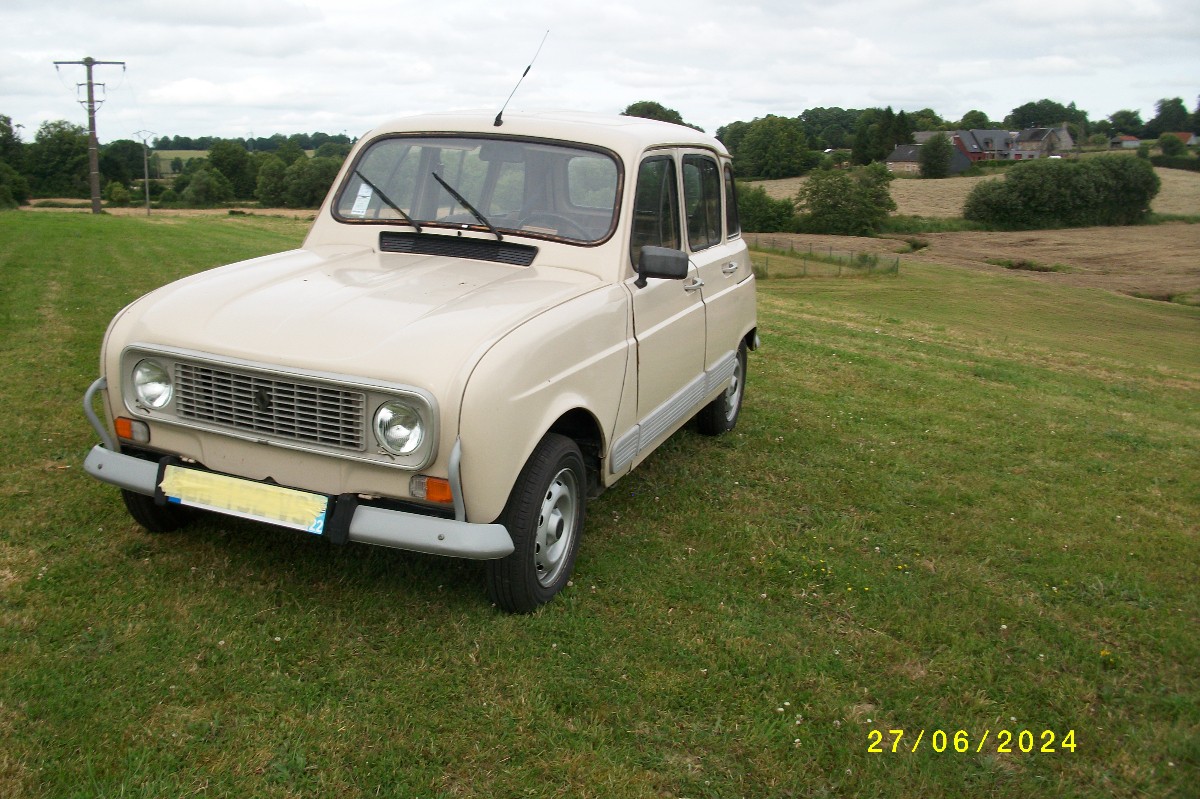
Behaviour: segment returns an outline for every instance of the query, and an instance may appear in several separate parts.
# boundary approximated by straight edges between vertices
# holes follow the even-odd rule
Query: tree
[[[1010,115],[1004,120],[1007,126],[1014,129],[1023,129],[1039,127],[1051,127],[1066,123],[1075,123],[1078,134],[1086,136],[1089,129],[1087,113],[1079,110],[1073,101],[1066,106],[1048,99],[1043,99],[1035,102],[1030,102],[1013,109]]]
[[[325,158],[306,159],[294,161],[286,170],[284,180],[284,194],[285,206],[296,208],[314,208],[319,206],[328,192],[341,167],[339,159]]]
[[[275,150],[275,155],[281,159],[285,164],[289,166],[299,160],[308,156],[305,152],[296,142],[290,140],[286,140]]]
[[[819,170],[809,175],[797,196],[797,206],[801,213],[801,229],[807,232],[847,235],[870,235],[880,228],[896,205],[890,194],[890,183],[893,177],[883,164],[874,164],[852,172],[845,170]]]
[[[234,140],[222,140],[214,143],[208,154],[208,160],[211,166],[225,176],[231,184],[235,197],[239,199],[248,199],[254,196],[257,177],[253,162],[244,146]]]
[[[1181,98],[1162,98],[1156,105],[1156,116],[1146,124],[1141,136],[1146,139],[1156,139],[1164,133],[1185,131],[1189,123],[1189,114]]]
[[[684,126],[701,131],[703,129],[684,121],[681,115],[673,109],[667,108],[658,102],[645,100],[631,103],[620,115],[663,121]]]
[[[5,115],[0,115],[0,163],[6,163],[17,171],[21,171],[24,160],[24,145],[12,122],[11,118]]]
[[[948,178],[955,148],[949,137],[944,132],[938,132],[920,147],[918,158],[921,177],[930,179]]]
[[[974,109],[967,112],[962,118],[958,124],[959,129],[966,130],[991,129],[993,126],[986,113]]]
[[[26,173],[29,177],[31,192],[36,196],[48,197],[52,196],[89,197],[88,133],[83,127],[61,120],[43,123],[39,128],[34,141],[26,151]]]
[[[189,180],[185,188],[180,194],[180,199],[183,204],[194,207],[207,207],[230,201],[234,198],[233,187],[225,176],[215,169],[204,166],[189,175]]]
[[[795,119],[770,115],[750,123],[735,156],[735,164],[741,176],[774,179],[799,176],[816,165],[817,159],[809,149],[802,125]]]
[[[101,174],[106,183],[117,182],[127,188],[135,177],[141,177],[144,172],[143,147],[141,143],[133,140],[123,139],[109,143],[101,148],[99,165]]]
[[[15,208],[28,202],[29,198],[29,185],[24,176],[6,162],[0,161],[0,210]]]
[[[1114,135],[1128,135],[1137,136],[1141,134],[1144,123],[1138,110],[1123,109],[1115,112],[1108,117]]]
[[[283,207],[285,202],[285,175],[288,168],[280,158],[272,154],[266,156],[259,165],[255,195],[261,204],[266,207]]]

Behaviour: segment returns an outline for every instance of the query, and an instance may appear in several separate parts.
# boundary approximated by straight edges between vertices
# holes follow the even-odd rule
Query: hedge
[[[965,200],[963,215],[968,220],[1003,229],[1039,229],[1063,227],[1126,225],[1142,221],[1149,213],[1151,201],[1158,192],[1161,184],[1150,163],[1145,160],[1118,156],[1105,156],[1092,159],[1076,160],[1047,159],[1027,162],[1014,167],[1003,181],[987,181],[976,186]]]

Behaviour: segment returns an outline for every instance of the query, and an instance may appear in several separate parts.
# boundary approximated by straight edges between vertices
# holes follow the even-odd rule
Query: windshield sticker
[[[373,196],[373,191],[370,185],[364,182],[360,185],[356,199],[350,213],[351,217],[364,218]]]

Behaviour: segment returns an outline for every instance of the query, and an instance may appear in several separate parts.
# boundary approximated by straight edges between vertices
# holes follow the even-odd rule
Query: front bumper
[[[352,541],[424,553],[482,560],[502,558],[514,552],[514,544],[506,528],[498,523],[482,524],[360,504],[354,495],[342,495],[333,504],[333,517],[340,520],[341,535]],[[153,496],[158,492],[161,469],[158,463],[122,453],[115,439],[95,414],[93,403],[95,394],[106,387],[102,377],[90,387],[84,398],[85,413],[104,443],[94,446],[85,459],[84,468],[87,473],[101,481],[135,493]],[[456,499],[456,509],[461,517],[462,502]],[[459,481],[454,473],[453,483],[458,487]]]

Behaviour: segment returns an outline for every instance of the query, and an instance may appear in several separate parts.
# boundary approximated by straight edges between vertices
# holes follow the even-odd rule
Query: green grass
[[[94,438],[79,409],[108,319],[131,298],[168,280],[225,261],[297,245],[304,227],[282,219],[133,217],[0,213],[0,395],[8,437],[0,461],[0,792],[2,797],[173,796],[420,796],[424,797],[1191,796],[1200,762],[1200,555],[1200,309],[906,261],[899,276],[867,280],[772,280],[759,285],[762,349],[751,356],[747,403],[735,433],[713,440],[684,431],[591,507],[574,585],[533,617],[505,617],[487,606],[478,565],[360,546],[335,549],[299,534],[214,517],[179,534],[149,536],[128,520],[115,491],[84,476],[79,464]],[[1075,751],[1021,753],[1019,730],[1062,735],[1074,729]],[[1000,729],[1014,732],[1010,754],[995,751]],[[969,736],[969,752],[954,752],[955,731]],[[948,731],[946,751],[934,752],[936,729]],[[895,754],[890,729],[906,731]]]

